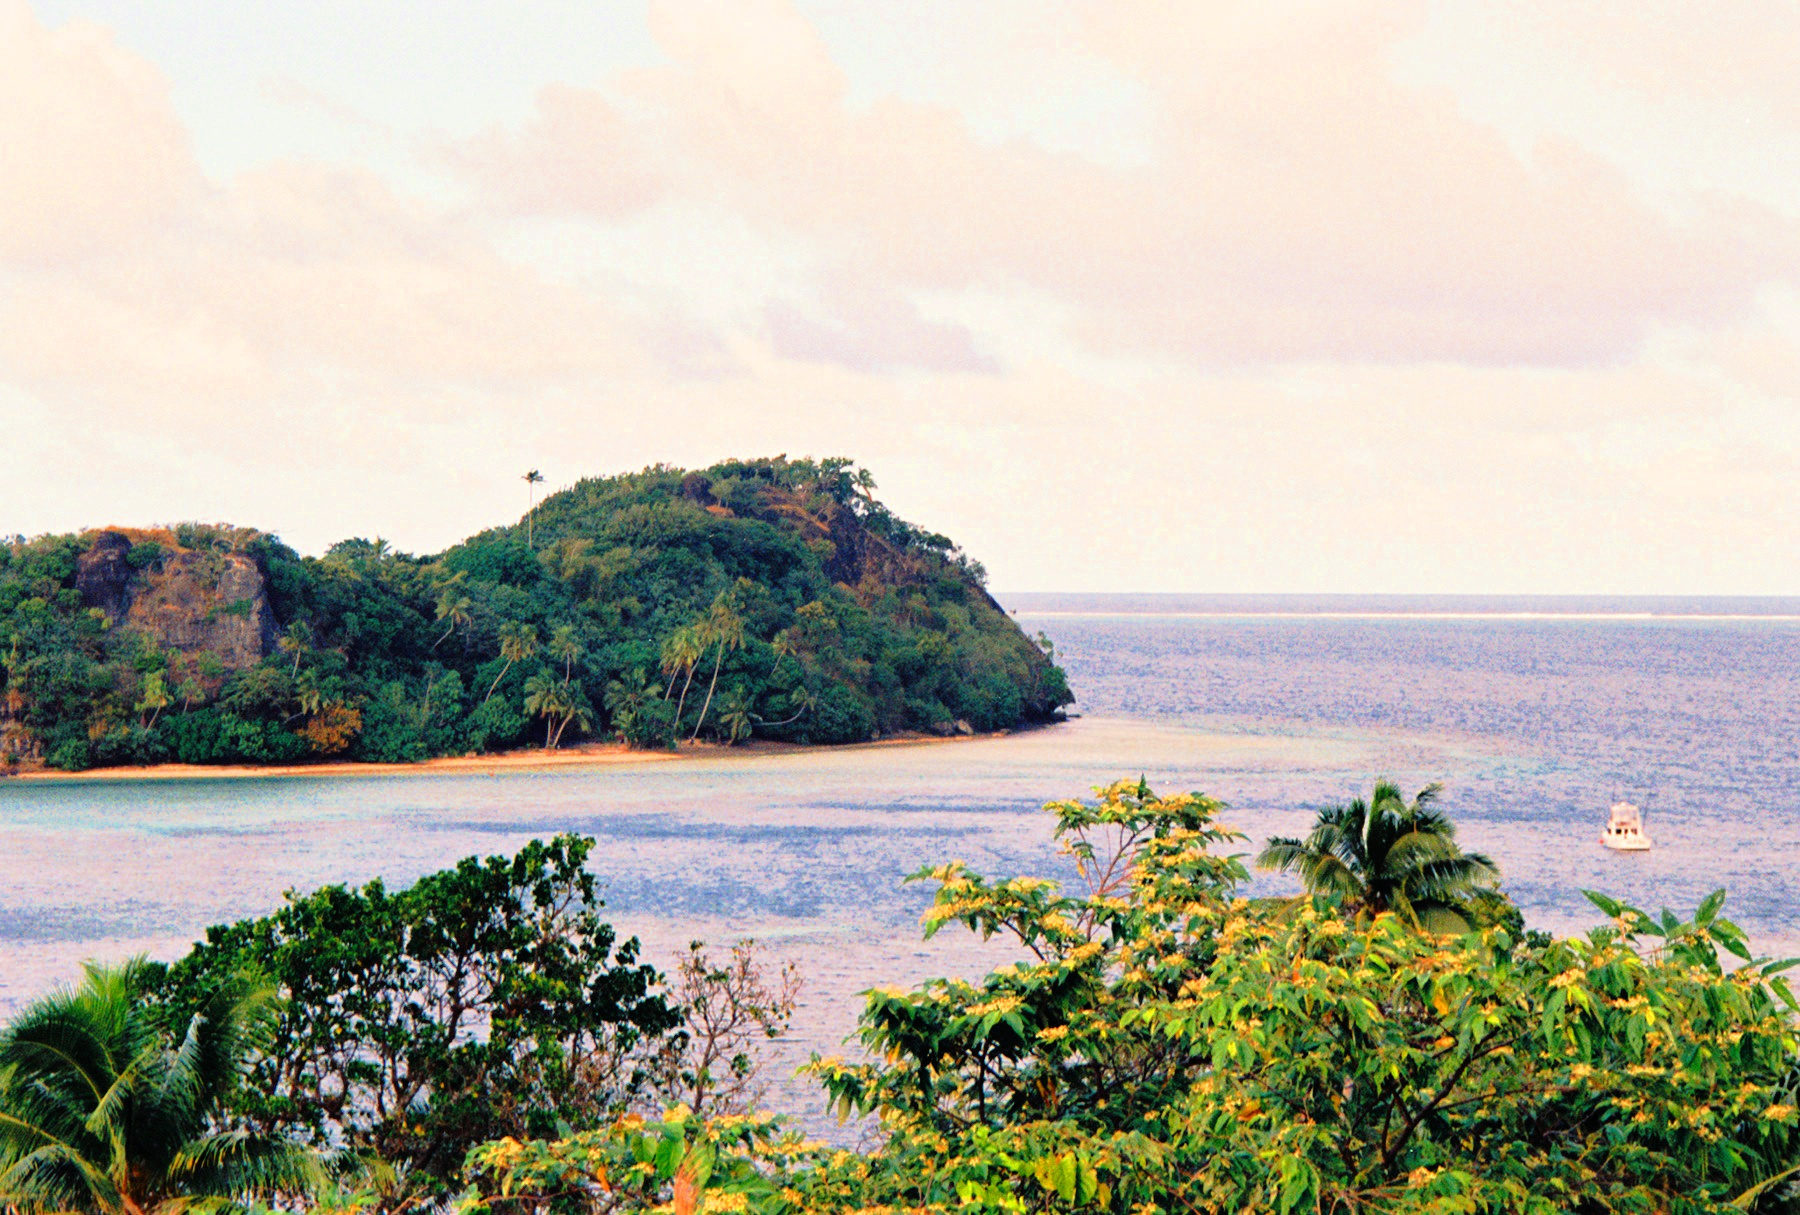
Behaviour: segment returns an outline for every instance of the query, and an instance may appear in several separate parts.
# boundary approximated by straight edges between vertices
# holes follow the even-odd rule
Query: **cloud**
[[[504,257],[472,221],[406,198],[371,171],[279,162],[219,184],[203,177],[169,102],[167,81],[98,28],[78,23],[47,31],[20,7],[0,7],[0,146],[8,160],[0,177],[0,375],[13,385],[91,412],[159,411],[167,422],[224,426],[247,409],[305,412],[311,399],[340,395],[362,399],[365,412],[379,415],[387,401],[436,392],[445,401],[476,387],[521,399],[574,379],[619,374],[648,360],[632,320],[599,295],[555,282]]]
[[[117,47],[104,27],[78,21],[51,32],[36,22],[23,0],[0,0],[0,260],[36,264],[105,256],[165,223],[204,190],[185,134],[168,103],[166,85],[149,65]]]
[[[784,302],[769,303],[764,312],[770,346],[781,357],[834,364],[855,371],[874,374],[905,368],[944,373],[999,374],[999,362],[979,349],[971,332],[963,325],[926,320],[911,299],[897,293],[872,289],[840,279],[824,291],[824,318]]]
[[[443,150],[443,163],[466,177],[493,202],[522,215],[583,215],[617,218],[643,210],[663,198],[667,184],[655,164],[653,146],[636,144],[637,135],[624,115],[594,92],[552,83],[539,92],[531,122],[517,135],[496,129]]]
[[[1450,92],[1403,86],[1389,69],[1392,52],[1422,21],[1417,5],[1180,6],[1112,0],[1089,11],[1087,48],[1149,91],[1158,115],[1150,166],[1107,165],[1021,141],[984,142],[957,111],[891,97],[853,105],[843,72],[815,31],[783,4],[660,3],[651,24],[670,62],[617,75],[601,89],[547,91],[538,116],[510,135],[492,133],[460,154],[503,164],[530,192],[490,190],[499,203],[614,218],[677,196],[722,205],[773,233],[804,236],[827,274],[852,275],[890,291],[986,289],[1043,294],[1074,308],[1074,334],[1098,351],[1161,353],[1221,367],[1315,359],[1580,365],[1626,358],[1659,323],[1726,323],[1743,314],[1760,288],[1800,270],[1800,234],[1791,222],[1741,199],[1707,199],[1682,223],[1641,203],[1622,170],[1568,142],[1545,141],[1523,158],[1495,131],[1464,118]]]
[[[26,259],[8,272],[14,288],[0,303],[0,362],[19,383],[90,398],[237,403],[353,380],[375,391],[397,381],[411,385],[531,382],[616,370],[635,355],[605,302],[573,288],[551,284],[502,259],[478,235],[398,198],[382,181],[365,172],[287,165],[248,174],[180,209],[158,228],[104,259],[46,265]]]

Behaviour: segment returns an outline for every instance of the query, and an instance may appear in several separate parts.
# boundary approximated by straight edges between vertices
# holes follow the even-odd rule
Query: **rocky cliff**
[[[253,666],[273,649],[276,629],[263,572],[252,558],[240,553],[181,548],[168,533],[127,532],[109,529],[94,534],[89,549],[77,559],[76,584],[85,604],[104,612],[112,626],[134,628],[154,637],[161,647],[185,653],[210,650],[229,670]]]

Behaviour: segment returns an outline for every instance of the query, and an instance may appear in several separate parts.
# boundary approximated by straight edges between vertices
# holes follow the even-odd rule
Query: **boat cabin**
[[[1651,842],[1643,829],[1641,812],[1635,804],[1621,801],[1613,804],[1610,809],[1609,817],[1601,842],[1607,847],[1615,850],[1630,851],[1649,850]]]

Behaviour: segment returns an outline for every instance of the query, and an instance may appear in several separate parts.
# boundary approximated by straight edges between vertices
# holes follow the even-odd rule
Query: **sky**
[[[585,476],[754,455],[852,456],[899,515],[960,541],[1003,591],[1800,594],[1800,57],[1800,16],[1788,1],[1407,3],[1193,0],[680,0],[504,3],[428,0],[0,0],[0,533],[201,519],[266,527],[306,553],[356,535],[427,553],[524,512],[532,467],[555,489]]]

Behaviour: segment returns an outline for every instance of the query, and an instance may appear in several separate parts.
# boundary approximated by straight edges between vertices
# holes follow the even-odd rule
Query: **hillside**
[[[292,762],[328,757],[390,762],[611,736],[647,747],[693,739],[845,743],[910,732],[989,731],[1052,718],[1071,699],[1062,673],[982,589],[983,571],[945,539],[902,523],[874,498],[872,480],[847,460],[777,460],[732,461],[698,472],[659,467],[623,477],[585,480],[542,501],[526,521],[486,531],[434,557],[394,553],[383,541],[345,540],[313,559],[254,529],[192,524],[18,539],[0,548],[0,756],[74,770],[102,764]]]

